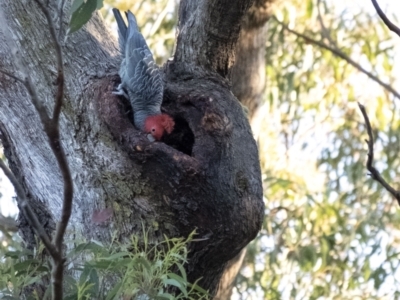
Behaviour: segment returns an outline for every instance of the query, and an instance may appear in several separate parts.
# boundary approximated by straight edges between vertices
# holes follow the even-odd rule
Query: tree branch
[[[73,189],[73,184],[67,160],[61,142],[60,144],[59,122],[59,118],[63,102],[64,92],[64,80],[63,65],[62,50],[59,42],[57,36],[54,24],[49,11],[41,2],[40,0],[34,0],[38,5],[46,17],[49,29],[54,45],[56,51],[57,67],[57,90],[53,112],[53,116],[49,125],[44,127],[48,136],[50,144],[59,165],[64,181],[64,198],[61,219],[57,227],[55,238],[55,244],[58,250],[61,251],[64,234],[72,211]]]
[[[25,84],[24,80],[23,79],[8,72],[4,70],[0,69],[0,73],[2,73],[7,76],[14,79],[19,82],[23,84]]]
[[[64,77],[62,51],[60,44],[58,40],[54,24],[48,8],[44,6],[40,0],[34,0],[40,8],[46,19],[56,53],[57,69],[57,89],[51,122],[47,122],[44,127],[46,133],[49,139],[49,143],[58,163],[63,179],[64,185],[62,210],[61,211],[61,220],[58,222],[54,239],[55,246],[60,255],[60,259],[54,260],[52,271],[52,287],[53,291],[52,295],[53,299],[62,299],[63,291],[63,280],[64,260],[62,257],[62,250],[64,235],[72,212],[73,192],[73,184],[71,174],[64,150],[60,141],[59,122],[59,118],[63,102],[64,92]],[[59,23],[63,23],[61,19]]]
[[[399,36],[400,36],[400,28],[395,25],[389,20],[385,14],[381,9],[379,5],[376,0],[371,0],[374,7],[379,16],[388,28]]]
[[[8,167],[7,167],[2,159],[0,159],[0,167],[4,173],[13,185],[15,189],[16,193],[18,197],[18,203],[24,214],[33,228],[33,229],[40,238],[51,256],[55,261],[61,258],[60,254],[51,242],[49,237],[42,226],[33,210],[30,206],[25,194],[24,190],[14,175]]]
[[[49,30],[52,38],[56,53],[57,65],[57,88],[56,99],[53,111],[52,122],[54,126],[58,127],[58,121],[61,110],[63,100],[64,90],[64,80],[63,67],[62,50],[58,39],[56,34],[56,30],[51,16],[49,11],[43,4],[40,0],[34,0],[38,5],[42,11],[46,18],[48,25]]]
[[[13,56],[15,64],[18,69],[18,71],[22,73],[22,77],[17,77],[6,71],[1,72],[23,83],[29,94],[31,98],[32,103],[37,111],[42,122],[45,127],[49,123],[50,119],[46,112],[45,108],[40,100],[34,85],[31,79],[27,70],[25,62],[21,56],[18,47],[12,41],[14,41],[12,34],[8,31],[10,30],[7,23],[4,21],[6,20],[1,9],[0,10],[0,27],[5,29],[3,31],[7,41],[10,41],[9,45],[11,49]]]
[[[371,79],[380,85],[385,89],[391,93],[397,98],[400,99],[400,93],[396,91],[393,87],[386,83],[385,83],[376,76],[362,67],[362,66],[357,63],[340,50],[327,45],[324,43],[313,39],[303,34],[291,29],[284,23],[280,21],[275,17],[273,17],[284,29],[293,34],[303,39],[309,43],[316,45],[319,47],[329,51],[338,57],[343,59],[355,68],[366,75]]]
[[[58,9],[59,25],[59,31],[58,40],[60,40],[62,35],[63,27],[64,8],[65,4],[65,0],[60,0],[59,3]]]
[[[204,70],[217,73],[225,78],[229,78],[231,69],[234,62],[234,54],[236,43],[238,39],[241,25],[241,20],[249,8],[252,2],[251,0],[185,0],[180,2],[179,15],[179,32],[176,50],[174,57],[174,62],[198,67]]]
[[[374,140],[371,126],[369,118],[367,114],[364,106],[359,103],[359,107],[364,118],[367,130],[368,136],[368,140],[366,140],[368,147],[368,159],[366,165],[367,169],[370,173],[370,176],[382,186],[397,200],[400,206],[400,192],[391,187],[382,177],[377,169],[373,166],[374,154]]]
[[[33,211],[29,208],[27,200],[19,203],[24,214],[36,230],[37,233],[48,249],[53,259],[52,278],[52,295],[53,299],[62,299],[63,292],[62,285],[64,264],[64,260],[62,254],[62,249],[64,234],[70,218],[72,209],[73,191],[73,183],[69,167],[63,147],[60,141],[59,122],[59,118],[63,102],[64,92],[64,79],[62,50],[58,40],[54,24],[48,8],[39,0],[34,0],[46,18],[51,37],[56,51],[57,71],[57,89],[52,118],[48,115],[44,106],[40,100],[36,89],[31,78],[26,70],[25,64],[14,45],[13,52],[17,66],[24,72],[24,77],[21,81],[27,89],[33,104],[41,120],[51,148],[55,156],[62,175],[64,184],[63,201],[61,215],[61,219],[58,223],[54,240],[54,245],[50,242],[48,236],[43,234],[44,230]],[[18,80],[17,76],[9,76]],[[6,34],[10,35],[5,29]],[[15,185],[16,180],[12,181]],[[1,166],[5,172],[7,171]]]

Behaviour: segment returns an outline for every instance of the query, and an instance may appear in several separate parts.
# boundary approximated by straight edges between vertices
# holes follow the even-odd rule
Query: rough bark
[[[236,57],[234,65],[232,69],[232,90],[234,94],[244,106],[249,118],[253,122],[256,118],[258,109],[263,102],[265,88],[266,86],[265,65],[266,63],[265,50],[267,38],[267,22],[271,16],[274,0],[256,0],[246,14],[242,22],[242,26],[236,48]],[[238,255],[226,264],[223,275],[220,281],[216,297],[219,300],[226,300],[230,299],[237,275],[242,265],[246,252],[245,248]]]
[[[242,104],[247,108],[250,119],[256,114],[258,107],[262,104],[266,85],[266,74],[265,70],[266,60],[265,53],[267,37],[267,23],[272,11],[272,5],[275,0],[256,0],[247,13],[243,21],[239,39],[236,50],[236,61],[232,71],[232,91]]]
[[[150,143],[144,135],[133,127],[126,102],[110,93],[118,82],[117,69],[119,62],[117,45],[97,15],[81,30],[71,35],[63,47],[66,84],[65,102],[60,121],[63,145],[67,154],[74,181],[74,205],[67,238],[78,235],[107,242],[112,231],[118,230],[121,240],[141,231],[142,223],[150,230],[150,240],[156,242],[164,236],[186,236],[195,229],[204,240],[190,244],[190,258],[187,266],[188,278],[192,282],[201,277],[200,285],[214,294],[226,263],[237,255],[246,244],[255,237],[262,223],[263,213],[262,191],[257,148],[241,106],[229,88],[229,77],[234,59],[234,50],[239,34],[241,19],[252,1],[210,0],[181,1],[179,28],[175,58],[164,66],[165,91],[163,110],[175,118],[177,128],[170,138],[160,142]],[[51,233],[60,216],[62,193],[62,179],[35,111],[24,88],[14,80],[0,73],[0,128],[10,166],[23,185],[30,200],[47,230]],[[0,68],[16,74],[18,69],[10,51],[10,43],[15,43],[23,57],[40,96],[49,112],[53,104],[54,92],[55,55],[43,17],[33,2],[5,0],[0,4],[14,37],[14,41],[5,40],[4,32],[0,32]],[[105,224],[97,225],[91,221],[94,210],[113,208],[113,218]],[[34,243],[32,231],[22,218],[20,231],[28,245]]]
[[[225,266],[223,274],[219,283],[218,288],[216,295],[214,299],[217,300],[227,300],[231,299],[236,278],[242,266],[245,257],[247,252],[245,248],[235,257],[228,262]]]

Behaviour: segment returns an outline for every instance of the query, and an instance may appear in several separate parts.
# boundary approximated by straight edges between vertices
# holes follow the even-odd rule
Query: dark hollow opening
[[[186,120],[181,117],[177,116],[173,116],[175,122],[175,126],[173,131],[170,135],[166,135],[162,138],[162,142],[188,155],[191,155],[194,143],[194,135],[188,124]]]

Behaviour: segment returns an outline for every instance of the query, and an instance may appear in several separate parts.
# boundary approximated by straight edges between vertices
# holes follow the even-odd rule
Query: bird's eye
[[[156,131],[155,128],[151,128],[153,129],[150,131],[155,132]]]

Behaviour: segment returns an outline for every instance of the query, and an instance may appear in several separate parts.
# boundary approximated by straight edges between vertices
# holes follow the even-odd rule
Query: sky
[[[1,196],[0,201],[0,213],[4,216],[16,216],[18,212],[18,209],[15,202],[11,199],[15,195],[13,186],[7,178],[6,179],[2,170],[0,170],[0,192]]]

